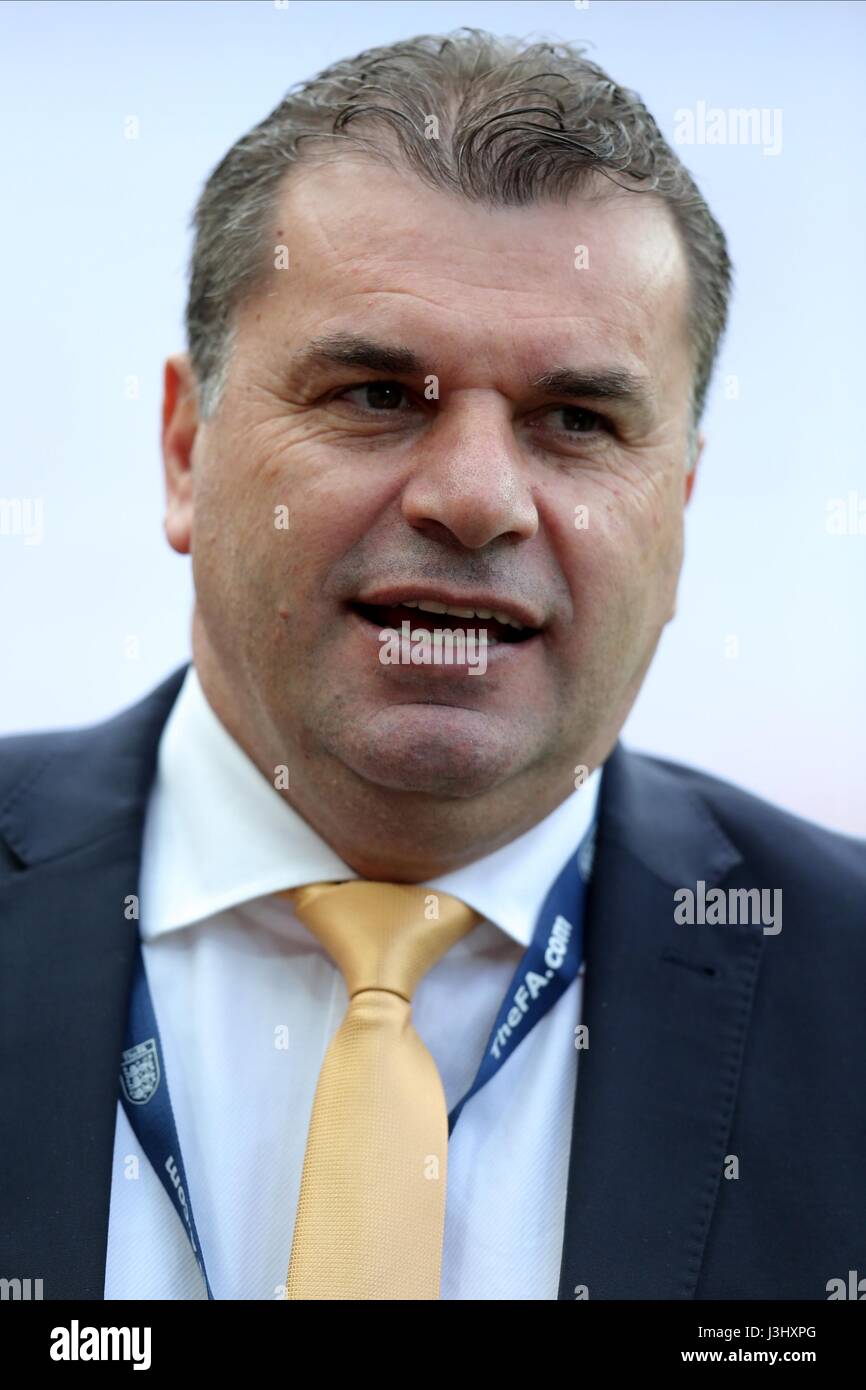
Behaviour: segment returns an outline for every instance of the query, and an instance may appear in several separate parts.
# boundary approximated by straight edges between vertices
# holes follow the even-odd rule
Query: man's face
[[[608,755],[674,606],[682,552],[689,394],[693,364],[687,332],[687,266],[668,212],[654,197],[615,191],[610,198],[490,210],[429,189],[405,171],[342,159],[324,168],[297,167],[285,184],[270,239],[289,248],[289,265],[241,307],[226,395],[214,419],[194,432],[181,425],[185,358],[169,364],[165,438],[171,544],[192,553],[197,595],[194,656],[215,709],[263,769],[287,762],[293,778],[320,795],[419,793],[444,801],[507,796],[551,808],[573,789],[575,765],[594,766]],[[537,632],[489,647],[485,674],[447,666],[382,664],[379,631],[395,624],[394,604],[405,598],[506,612]],[[394,366],[359,351],[357,366],[330,359],[359,339],[404,355]],[[613,394],[594,395],[590,375],[605,376]]]

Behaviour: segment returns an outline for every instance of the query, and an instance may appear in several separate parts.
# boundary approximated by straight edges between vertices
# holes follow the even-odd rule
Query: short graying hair
[[[690,430],[691,448],[727,318],[732,272],[724,235],[689,174],[669,146],[637,94],[614,83],[601,68],[583,57],[584,49],[568,44],[498,37],[474,28],[443,36],[426,35],[369,50],[331,66],[310,81],[295,85],[266,118],[238,140],[212,171],[195,206],[186,316],[187,345],[196,377],[201,418],[209,419],[221,400],[234,343],[234,312],[239,303],[263,284],[273,267],[273,219],[284,178],[298,160],[320,164],[343,153],[359,152],[392,165],[396,158],[429,186],[491,207],[563,199],[598,174],[633,192],[653,192],[669,206],[683,244],[690,273],[689,329],[694,351]]]

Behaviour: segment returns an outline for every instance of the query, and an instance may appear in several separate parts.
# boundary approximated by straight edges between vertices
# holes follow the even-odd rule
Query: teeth
[[[493,619],[504,625],[510,626],[518,630],[523,630],[523,625],[501,611],[482,609],[476,609],[448,606],[435,600],[409,600],[402,602],[401,606],[413,608],[437,614],[446,614],[466,618],[477,617],[481,619]]]
[[[509,615],[494,611],[491,616],[498,621],[506,625],[511,626],[518,630],[523,630],[524,625],[513,619]]]

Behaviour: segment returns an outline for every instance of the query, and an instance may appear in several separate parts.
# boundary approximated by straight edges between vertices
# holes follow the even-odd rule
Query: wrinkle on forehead
[[[492,208],[427,188],[413,174],[343,159],[294,174],[286,181],[274,230],[290,248],[290,269],[273,272],[263,290],[240,308],[240,322],[256,309],[256,336],[278,337],[283,350],[342,318],[369,332],[374,324],[393,341],[400,332],[416,336],[408,346],[425,351],[421,332],[438,358],[446,349],[490,365],[507,343],[507,355],[532,356],[532,369],[544,370],[556,364],[538,360],[531,344],[521,343],[522,332],[537,340],[570,339],[581,352],[630,354],[661,380],[691,373],[692,349],[688,334],[688,267],[670,210],[655,195],[605,189],[558,202]],[[589,269],[574,269],[575,250],[588,246]]]

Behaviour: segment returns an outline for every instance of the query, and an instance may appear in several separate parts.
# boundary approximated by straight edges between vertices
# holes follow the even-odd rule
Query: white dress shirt
[[[358,878],[259,771],[214,714],[191,665],[161,736],[155,781],[147,808],[140,887],[140,928],[145,962],[196,1225],[215,1299],[283,1298],[308,1127],[324,1052],[349,1006],[341,972],[277,892],[308,882]],[[449,1143],[441,1297],[460,1300],[557,1299],[577,1064],[574,1030],[580,1022],[582,980],[579,976],[463,1111]],[[600,770],[530,831],[471,864],[428,882],[466,901],[485,918],[421,979],[413,1000],[413,1023],[439,1068],[450,1110],[473,1083],[495,1019],[549,889],[593,820],[601,776]],[[185,1230],[118,1102],[111,1191],[105,1299],[198,1299],[207,1297]]]

